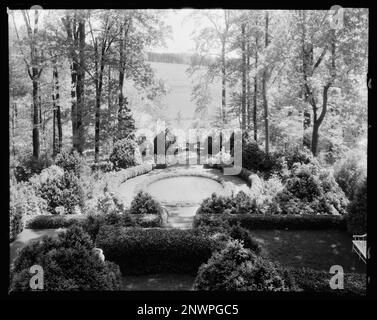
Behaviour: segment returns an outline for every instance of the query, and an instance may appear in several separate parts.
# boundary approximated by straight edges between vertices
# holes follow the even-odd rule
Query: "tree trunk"
[[[254,136],[254,140],[257,141],[257,104],[258,84],[257,74],[258,64],[258,37],[256,34],[255,43],[255,67],[254,86],[254,93],[253,100],[254,104],[253,113],[253,122]]]
[[[225,125],[226,121],[226,75],[225,56],[225,40],[223,40],[222,43],[221,61],[222,75],[222,106],[221,110],[222,120]]]
[[[267,71],[267,66],[265,66],[264,69],[263,73],[262,88],[263,102],[264,110],[265,130],[265,151],[268,155],[269,151],[269,121],[268,117],[269,117],[267,94],[267,76],[268,78]],[[269,19],[268,12],[266,12],[265,15],[265,47],[266,49],[269,43],[268,34],[268,27]]]
[[[246,106],[247,112],[247,128],[250,129],[251,119],[251,112],[250,93],[250,50],[250,46],[249,39],[247,40],[246,53],[246,82],[247,86],[246,91],[246,96],[247,108]]]
[[[246,64],[246,50],[245,35],[245,31],[246,25],[243,23],[241,26],[241,35],[242,39],[241,40],[242,60],[242,91],[241,112],[241,127],[242,131],[245,131],[246,127],[246,73],[247,69]]]
[[[77,151],[82,154],[84,147],[85,140],[84,131],[83,115],[85,107],[85,98],[84,100],[85,94],[85,19],[81,18],[78,25],[79,45],[79,63],[77,75],[77,88],[76,92],[77,98],[77,116],[76,121],[77,131]]]
[[[105,49],[105,43],[103,43],[101,50],[101,54],[99,64],[100,68],[98,74],[97,72],[96,95],[96,99],[95,126],[95,162],[98,162],[99,158],[100,135],[100,110],[102,93],[103,81],[103,76],[105,60],[104,61]]]
[[[58,67],[57,69],[56,61],[54,61],[53,72],[53,92],[52,96],[53,106],[53,155],[55,158],[55,155],[61,151],[62,143],[62,129],[61,116],[60,101],[59,82]],[[58,142],[56,142],[56,128],[57,126],[58,136]]]
[[[32,68],[33,78],[32,84],[33,86],[32,94],[33,96],[33,128],[32,132],[33,150],[33,156],[35,159],[39,159],[40,153],[39,129],[40,125],[39,106],[39,99],[38,95],[39,89],[39,85],[37,77],[38,77],[38,72],[37,68]]]

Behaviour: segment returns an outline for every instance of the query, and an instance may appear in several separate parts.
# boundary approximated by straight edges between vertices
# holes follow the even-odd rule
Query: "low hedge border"
[[[160,227],[164,223],[167,221],[161,221],[160,217],[154,214],[142,215],[118,214],[112,216],[101,214],[95,215],[82,215],[78,217],[77,216],[73,217],[69,215],[40,215],[33,218],[28,221],[26,225],[26,229],[52,229],[67,228],[74,225],[82,225],[84,229],[88,222],[89,217],[96,219],[102,223],[100,224],[107,224],[104,222],[107,217],[114,222],[111,223],[120,223],[118,224],[126,223],[144,228]],[[167,219],[164,216],[162,220]]]
[[[212,215],[196,215],[194,218],[194,228],[196,228],[200,225],[212,225],[217,223],[220,221],[226,221],[231,225],[236,225],[238,222],[243,227],[249,230],[258,229],[275,229],[282,230],[286,229],[295,230],[314,230],[333,229],[345,231],[347,230],[346,224],[346,220],[344,216],[326,215],[265,215],[241,214],[234,215],[224,214]]]
[[[96,246],[102,249],[107,260],[111,261],[119,265],[122,273],[128,275],[167,272],[196,274],[200,265],[209,259],[216,247],[217,243],[215,239],[205,235],[198,230],[182,229],[172,229],[154,228],[148,229],[130,228],[115,226],[102,226],[99,231],[96,241]]]
[[[80,217],[67,215],[39,215],[29,220],[26,224],[26,228],[31,229],[50,229],[67,228],[73,225],[81,223],[85,218],[85,216]]]

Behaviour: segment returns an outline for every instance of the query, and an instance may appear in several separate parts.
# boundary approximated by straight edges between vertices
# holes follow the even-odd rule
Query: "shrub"
[[[322,148],[320,147],[318,148],[322,150],[320,151],[319,158],[321,158],[325,165],[332,165],[336,162],[343,158],[349,149],[345,146],[338,142],[331,139],[327,139],[321,144],[324,144]]]
[[[274,213],[293,214],[344,214],[348,201],[343,192],[337,184],[332,174],[329,170],[323,169],[314,164],[303,165],[296,163],[293,167],[290,177],[287,180],[283,190],[275,198],[276,204],[272,208]]]
[[[99,171],[105,172],[109,172],[113,170],[114,168],[113,163],[108,160],[104,161],[101,161],[97,163],[93,163],[91,166],[91,168],[92,172]]]
[[[81,290],[120,290],[120,276],[119,267],[111,263],[101,260],[93,250],[93,244],[88,234],[78,227],[74,227],[58,235],[57,239],[45,237],[40,241],[32,243],[22,249],[14,262],[11,278],[11,291],[26,291],[31,290],[29,283],[31,275],[29,271],[30,267],[34,265],[39,265],[43,267],[44,285],[44,290],[50,291]]]
[[[263,258],[256,255],[249,250],[244,248],[239,241],[229,241],[225,248],[219,252],[215,252],[209,260],[200,267],[193,287],[198,290],[245,291],[286,291],[289,289],[274,264]]]
[[[112,152],[110,156],[110,161],[112,162],[115,169],[119,169],[123,168],[124,169],[141,164],[142,160],[137,143],[135,141],[127,139],[123,139],[117,141],[114,145]]]
[[[196,273],[199,266],[209,258],[216,245],[215,241],[198,230],[164,229],[150,229],[128,228],[113,226],[102,226],[99,231],[96,242],[97,246],[102,248],[107,259],[116,263],[121,267],[122,274],[143,274],[163,272],[192,273]]]
[[[196,215],[194,219],[194,228],[202,228],[206,226],[212,227],[221,226],[225,224],[234,225],[240,224],[240,226],[249,230],[266,229],[274,229],[309,230],[318,230],[329,229],[346,230],[346,220],[344,216],[330,215],[272,215],[268,214],[262,215],[219,215],[213,214],[215,215]]]
[[[38,160],[32,156],[28,155],[22,155],[18,157],[15,161],[13,173],[17,181],[20,182],[29,180],[34,174],[38,174],[44,169],[48,167],[52,164],[52,159],[46,154],[42,154]]]
[[[239,224],[231,226],[229,232],[230,237],[236,240],[242,241],[244,248],[249,249],[256,254],[260,254],[261,252],[261,247],[259,244],[252,235],[249,230],[246,229],[240,226],[240,224]]]
[[[66,151],[63,151],[59,153],[56,157],[55,161],[55,165],[56,165],[64,169],[64,171],[72,173],[78,177],[81,175],[85,165],[83,159],[79,154],[76,150],[70,152]]]
[[[46,200],[39,196],[35,189],[30,183],[26,182],[16,183],[11,181],[10,185],[10,189],[11,199],[10,203],[15,202],[15,201],[21,203],[24,216],[31,215],[38,215],[46,213],[47,208],[47,204]]]
[[[255,199],[256,204],[261,211],[264,212],[268,211],[269,206],[273,204],[274,201],[277,194],[282,191],[284,187],[280,179],[277,175],[273,175],[267,180],[259,178],[259,176],[253,173],[250,177],[251,185],[249,194],[250,198]]]
[[[111,192],[105,191],[103,195],[100,196],[97,200],[97,210],[102,214],[111,214],[109,213],[122,214],[125,210],[125,208],[123,202],[116,196]]]
[[[292,170],[294,163],[307,164],[311,163],[315,160],[311,152],[308,148],[302,148],[297,147],[293,148],[288,150],[289,151],[284,152],[283,156],[288,168],[288,170]]]
[[[135,197],[132,201],[130,207],[130,214],[144,215],[145,214],[156,214],[161,216],[162,212],[162,208],[158,201],[154,200],[150,194],[142,191],[139,191]]]
[[[121,175],[121,182],[123,182],[127,180],[135,177],[149,172],[153,170],[152,165],[151,163],[145,163],[134,167],[122,170],[118,173]]]
[[[78,224],[81,219],[80,220],[76,218],[72,218],[68,216],[52,215],[39,215],[28,221],[27,226],[27,228],[32,229],[50,229],[67,228],[73,225]]]
[[[365,179],[367,174],[366,167],[366,154],[361,152],[353,151],[347,154],[344,158],[335,163],[334,170],[334,176],[336,181],[345,193],[349,200],[353,200],[355,194],[363,180]]]
[[[255,172],[259,170],[260,170],[262,162],[263,162],[265,158],[265,154],[263,150],[261,150],[256,142],[252,140],[246,140],[248,141],[243,141],[242,152],[242,167]]]
[[[10,241],[12,242],[23,229],[24,225],[24,208],[20,198],[17,197],[17,193],[14,186],[10,185],[10,196],[9,219],[9,233]]]
[[[212,194],[210,198],[204,199],[197,211],[197,214],[221,214],[225,213],[230,214],[245,213],[259,213],[259,209],[256,204],[256,200],[251,199],[244,191],[239,191],[236,196],[232,196],[228,197],[224,196],[220,196],[215,193]]]
[[[360,185],[352,202],[350,203],[346,217],[347,217],[347,226],[349,231],[354,234],[365,234],[367,231],[367,178]]]
[[[81,185],[77,177],[72,173],[68,172],[64,172],[64,170],[57,166],[52,166],[43,170],[40,175],[33,176],[31,180],[32,185],[36,188],[38,195],[47,201],[47,210],[52,214],[56,214],[55,208],[62,206],[69,213],[74,213],[76,205],[83,207],[84,195]]]

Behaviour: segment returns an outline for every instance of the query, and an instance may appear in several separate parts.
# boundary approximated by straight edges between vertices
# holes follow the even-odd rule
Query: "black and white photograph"
[[[220,5],[216,8],[114,9],[51,9],[37,4],[23,9],[8,7],[9,123],[9,296],[28,291],[29,296],[41,292],[169,292],[241,292],[270,295],[281,294],[323,295],[333,297],[367,297],[370,246],[367,235],[368,98],[371,84],[368,77],[369,49],[369,8],[331,5],[326,9],[227,9]],[[238,313],[237,304],[187,306],[186,314],[207,313],[229,315]],[[171,318],[177,310],[140,304],[134,315],[163,315]]]

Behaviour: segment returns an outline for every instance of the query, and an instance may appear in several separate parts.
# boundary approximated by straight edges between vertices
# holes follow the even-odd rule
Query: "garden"
[[[359,296],[366,295],[369,249],[367,240],[368,54],[368,8],[346,8],[323,10],[143,9],[42,9],[35,5],[31,10],[8,10],[9,60],[9,196],[10,293],[41,290],[48,291],[230,291]]]
[[[351,251],[352,235],[366,232],[365,176],[354,177],[355,158],[352,153],[338,162],[335,171],[325,167],[307,151],[294,149],[288,152],[266,154],[244,135],[243,142],[243,168],[238,177],[222,175],[222,171],[229,163],[214,164],[211,154],[204,165],[174,165],[158,170],[152,162],[142,162],[135,141],[124,139],[117,144],[108,160],[98,165],[90,165],[75,151],[60,153],[52,164],[25,179],[23,167],[18,165],[12,172],[10,229],[12,264],[11,290],[29,290],[30,265],[43,265],[46,290],[226,290],[320,292],[335,294],[366,294],[366,267]],[[331,290],[328,283],[331,277],[329,270],[332,265],[341,265],[345,273],[345,290]],[[191,179],[188,184],[177,182],[178,178]],[[74,269],[64,270],[70,262],[76,264]],[[187,220],[176,224],[176,217]],[[157,183],[164,183],[159,188],[153,188]]]

